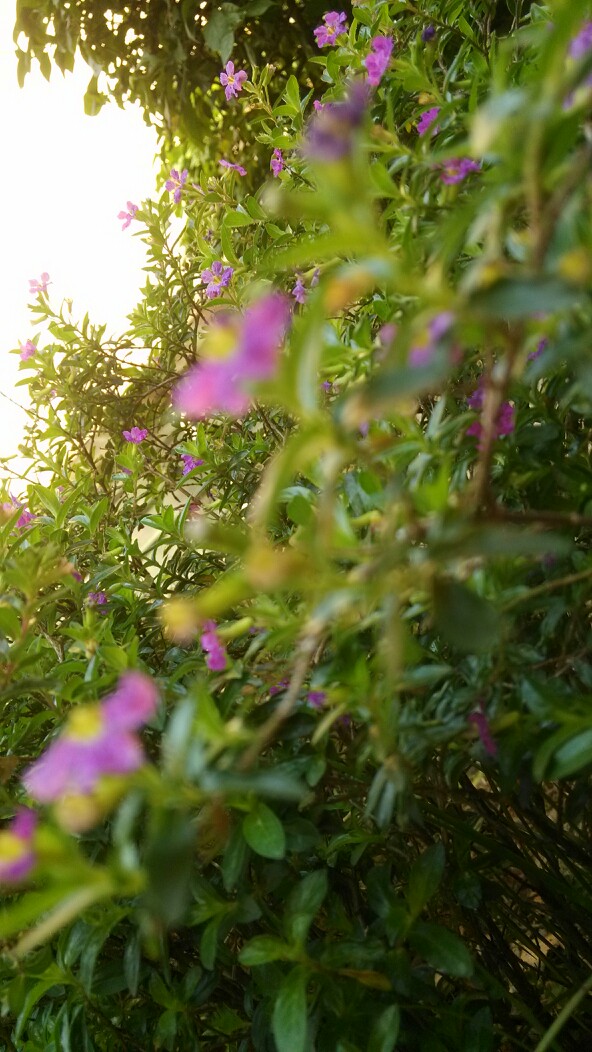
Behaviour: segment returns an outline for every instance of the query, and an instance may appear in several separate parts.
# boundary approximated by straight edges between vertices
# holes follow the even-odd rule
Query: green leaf
[[[444,847],[440,842],[429,847],[414,864],[409,875],[409,881],[406,896],[412,916],[415,919],[434,895],[440,883],[444,871],[445,859]]]
[[[306,973],[302,968],[296,967],[288,974],[281,984],[274,1005],[272,1019],[272,1028],[278,1052],[306,1052],[307,1032]]]
[[[543,277],[536,279],[530,279],[518,277],[504,278],[485,290],[476,292],[470,299],[470,308],[480,317],[509,320],[531,317],[539,312],[548,313],[570,307],[582,301],[583,291],[553,277]]]
[[[255,221],[250,215],[245,212],[233,209],[231,209],[226,212],[224,219],[224,225],[231,228],[242,227],[253,224]]]
[[[275,937],[262,935],[255,937],[243,947],[239,955],[239,959],[242,964],[248,967],[260,965],[279,960],[291,960],[294,956],[294,950],[286,943]]]
[[[396,1046],[400,1027],[400,1011],[399,1006],[395,1004],[390,1006],[383,1011],[373,1024],[368,1043],[367,1052],[393,1052]]]
[[[570,777],[592,762],[592,727],[572,737],[557,748],[554,754],[548,771],[547,776],[553,780]]]
[[[279,859],[283,858],[285,853],[285,836],[282,824],[275,814],[266,804],[259,802],[255,807],[245,818],[243,822],[243,835],[248,845],[258,854],[266,858]]]
[[[326,869],[321,869],[308,874],[296,887],[292,892],[288,901],[285,916],[285,928],[288,938],[302,944],[306,938],[315,915],[320,908],[326,896],[328,888],[328,878]]]
[[[461,978],[469,978],[473,973],[473,963],[469,952],[460,938],[448,930],[437,925],[418,922],[408,938],[412,946],[427,962],[435,971]]]
[[[240,10],[234,3],[224,3],[212,11],[203,30],[203,37],[207,46],[210,50],[219,54],[224,66],[230,57],[234,44],[236,27],[243,21],[243,16]]]
[[[498,613],[489,601],[481,597],[462,583],[438,578],[434,584],[434,619],[438,629],[449,643],[466,653],[482,652],[494,648],[498,643],[501,632],[501,623]]]

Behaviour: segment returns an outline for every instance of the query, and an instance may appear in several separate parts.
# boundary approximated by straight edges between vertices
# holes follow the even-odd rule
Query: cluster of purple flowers
[[[368,83],[373,86],[378,86],[389,65],[393,49],[393,42],[391,38],[382,36],[377,36],[371,40],[371,53],[365,57],[364,62],[368,75],[367,78]]]
[[[218,635],[215,622],[213,620],[209,620],[204,623],[203,630],[200,640],[202,648],[206,654],[206,666],[211,671],[223,671],[227,665],[227,657],[225,648]]]
[[[498,438],[511,434],[515,428],[515,409],[508,401],[502,403],[498,411],[494,425],[494,437]],[[485,392],[482,380],[466,401],[470,409],[481,412],[483,408]],[[476,419],[467,429],[466,434],[477,438],[480,445],[483,434],[483,427],[480,419]]]
[[[222,358],[205,358],[189,370],[175,388],[174,403],[177,409],[193,419],[200,419],[219,411],[237,416],[243,414],[249,408],[250,400],[247,388],[250,383],[268,378],[274,373],[279,352],[289,321],[289,306],[284,296],[275,292],[263,297],[246,310],[244,315],[216,319],[213,326],[214,332],[222,330],[222,336],[230,335],[233,345],[231,352]]]
[[[20,360],[25,361],[35,355],[37,348],[35,344],[31,340],[27,340],[25,343],[20,345]]]
[[[173,199],[176,205],[180,201],[183,189],[188,177],[188,169],[183,169],[181,173],[176,169],[172,167],[169,178],[165,183],[165,189],[173,194]]]
[[[274,149],[272,157],[270,161],[270,167],[274,177],[279,177],[280,172],[284,169],[284,160],[282,151],[278,148]]]
[[[201,281],[206,284],[206,295],[208,299],[216,298],[220,293],[222,289],[228,286],[234,273],[234,269],[230,266],[226,266],[220,261],[214,261],[210,268],[204,269],[201,273]]]

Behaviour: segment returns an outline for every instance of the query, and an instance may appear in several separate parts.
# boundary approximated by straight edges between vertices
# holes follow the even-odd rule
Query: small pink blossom
[[[278,356],[289,321],[289,307],[284,295],[272,293],[255,302],[235,323],[236,343],[234,350],[224,358],[205,358],[190,369],[177,385],[174,394],[174,404],[178,411],[186,413],[191,419],[201,419],[217,412],[223,412],[237,416],[246,412],[250,404],[248,389],[250,383],[271,377],[275,371]],[[214,326],[230,326],[233,322],[227,317],[214,322]]]
[[[129,430],[123,430],[122,433],[123,437],[130,443],[137,445],[143,442],[148,437],[148,430],[134,426]]]
[[[429,366],[437,352],[439,341],[446,335],[454,320],[454,314],[449,311],[444,311],[435,315],[430,321],[426,328],[424,337],[417,342],[410,350],[408,362],[411,367],[418,368]]]
[[[325,107],[326,104],[318,100],[314,100],[313,105],[314,109],[317,113],[322,112]]]
[[[420,137],[424,135],[436,121],[441,109],[440,107],[434,107],[424,112],[417,124],[416,128],[417,132]],[[438,126],[435,126],[432,131],[432,135],[435,135],[439,130]]]
[[[592,22],[588,21],[583,24],[577,35],[571,40],[569,48],[569,54],[571,58],[578,60],[583,58],[589,53],[592,48]]]
[[[207,299],[212,299],[218,296],[223,288],[228,286],[235,270],[229,266],[225,268],[221,261],[216,261],[212,263],[211,268],[204,269],[201,273],[202,282],[207,283],[206,292]]]
[[[10,501],[0,505],[0,510],[6,515],[12,515],[15,509],[21,509],[21,513],[15,524],[14,528],[18,529],[22,529],[31,523],[34,519],[35,515],[29,511],[25,504],[10,495]]]
[[[441,172],[440,177],[442,182],[448,185],[456,184],[464,180],[469,173],[480,170],[480,165],[469,158],[456,158],[447,160],[441,167]]]
[[[499,408],[494,426],[494,439],[510,435],[515,429],[515,408],[508,402],[503,402]],[[484,403],[484,390],[482,380],[476,389],[467,400],[468,407],[476,411],[482,411]],[[483,427],[480,419],[476,419],[466,430],[467,435],[478,439],[479,448],[483,434]]]
[[[378,86],[389,65],[393,49],[393,42],[391,38],[382,36],[378,36],[372,39],[371,44],[372,50],[363,61],[368,73],[368,83],[373,86]]]
[[[50,275],[46,272],[42,272],[40,279],[29,279],[29,292],[31,295],[45,293],[50,282]]]
[[[321,47],[334,44],[338,36],[342,35],[347,29],[347,17],[345,12],[339,12],[331,11],[323,14],[323,23],[314,30],[314,34],[318,46]]]
[[[8,884],[17,883],[25,879],[33,868],[36,862],[36,856],[33,846],[33,839],[37,824],[37,814],[28,808],[20,808],[8,827],[0,831],[0,882]]]
[[[182,475],[184,476],[188,474],[196,468],[204,463],[203,459],[196,458],[189,454],[184,453],[180,455],[183,462],[183,466]]]
[[[165,183],[165,189],[173,194],[173,199],[176,205],[180,201],[183,189],[188,177],[188,170],[184,168],[181,173],[173,167],[170,172],[170,177]]]
[[[326,692],[321,690],[312,690],[307,693],[307,702],[312,708],[319,709],[323,708],[326,702]]]
[[[20,357],[23,362],[35,355],[37,349],[35,344],[31,340],[27,340],[25,343],[20,345]]]
[[[107,605],[108,601],[108,597],[104,591],[97,591],[99,592],[90,591],[87,597],[87,604],[92,607],[101,606]]]
[[[479,709],[468,716],[468,722],[474,724],[484,749],[489,756],[496,757],[498,753],[498,747],[490,731],[489,722],[485,713],[482,701]]]
[[[219,162],[220,165],[227,169],[235,171],[241,176],[246,176],[247,172],[245,168],[240,164],[232,163],[222,158]]]
[[[104,775],[127,774],[139,768],[144,762],[143,750],[136,732],[155,712],[158,700],[156,688],[151,679],[140,672],[128,672],[121,676],[117,689],[100,704],[80,705],[71,710],[64,731],[25,773],[23,782],[31,796],[43,803],[48,803],[70,795],[90,795]]]
[[[398,326],[394,323],[384,323],[378,332],[378,339],[382,347],[385,349],[389,348],[394,341],[398,331]]]
[[[282,151],[278,148],[275,148],[270,163],[270,167],[274,176],[275,177],[279,177],[280,172],[284,169],[284,160]]]
[[[242,89],[243,84],[247,79],[247,74],[245,70],[240,70],[235,73],[234,63],[230,60],[226,65],[225,70],[221,72],[219,76],[220,82],[224,87],[226,100],[229,101],[239,93]]]
[[[225,649],[223,644],[220,640],[216,630],[216,625],[214,621],[209,620],[204,623],[202,634],[200,640],[202,648],[207,655],[206,660],[206,666],[211,671],[223,671],[227,665],[227,658]]]
[[[307,294],[305,287],[300,276],[298,276],[294,286],[292,289],[291,293],[298,304],[302,305],[306,302]]]
[[[289,685],[289,679],[283,679],[276,684],[271,686],[268,692],[270,696],[274,696],[285,691]]]
[[[127,203],[127,211],[123,210],[119,212],[118,217],[119,220],[123,220],[122,226],[122,230],[127,229],[131,223],[140,207],[129,200]]]

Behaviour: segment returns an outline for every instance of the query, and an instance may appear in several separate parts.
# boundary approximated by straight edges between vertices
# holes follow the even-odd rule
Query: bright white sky
[[[2,238],[0,245],[0,391],[23,403],[27,389],[12,389],[19,374],[19,356],[8,353],[40,330],[31,326],[28,311],[28,280],[47,270],[51,277],[50,298],[57,305],[66,297],[74,301],[74,317],[82,317],[87,310],[95,323],[107,323],[108,332],[125,328],[125,318],[139,299],[145,250],[139,237],[133,237],[134,223],[123,233],[117,215],[129,199],[137,204],[155,193],[156,135],[144,123],[139,109],[106,105],[95,118],[84,115],[83,97],[91,72],[82,61],[65,78],[56,70],[48,84],[35,67],[20,90],[18,86],[12,36],[15,4],[9,0],[0,0],[0,104],[2,116],[2,150],[0,158],[0,199],[3,203]],[[0,456],[15,452],[22,434],[24,414],[0,395]]]

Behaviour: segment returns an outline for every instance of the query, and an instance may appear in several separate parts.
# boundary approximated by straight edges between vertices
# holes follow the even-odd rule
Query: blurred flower
[[[527,361],[533,361],[539,358],[542,354],[548,345],[548,339],[543,337],[539,342],[535,351],[529,353],[527,357]]]
[[[133,426],[130,430],[123,430],[122,433],[123,437],[129,442],[136,445],[145,440],[148,435],[148,430],[139,428],[137,426]]]
[[[36,855],[32,843],[38,820],[36,813],[27,808],[20,808],[8,827],[0,831],[0,882],[11,884],[16,883],[26,878],[36,863]]]
[[[569,48],[569,56],[577,60],[585,57],[592,48],[592,20],[584,23],[577,35],[571,40]]]
[[[241,176],[247,176],[247,171],[243,166],[239,164],[232,163],[222,158],[219,162],[220,165],[227,169],[235,171]]]
[[[79,572],[75,570],[71,570],[70,572],[72,577],[79,583],[83,582],[83,578],[82,576]]]
[[[316,709],[320,709],[325,705],[326,699],[326,692],[317,690],[312,690],[307,693],[307,701],[310,706]]]
[[[432,107],[423,113],[416,126],[418,134],[420,137],[424,135],[435,122],[440,112],[441,107]],[[432,135],[436,134],[439,129],[438,125],[432,129]]]
[[[448,331],[454,320],[454,314],[449,311],[443,311],[434,316],[427,326],[423,338],[411,347],[409,354],[409,365],[413,367],[424,367],[430,364],[436,352],[438,343]]]
[[[234,63],[230,61],[226,64],[225,71],[221,72],[219,78],[221,83],[225,88],[225,96],[227,101],[237,96],[238,92],[242,91],[242,85],[247,79],[247,74],[243,69],[235,73]]]
[[[270,687],[268,692],[270,696],[274,696],[284,691],[288,688],[289,684],[289,679],[283,679],[276,684]]]
[[[183,462],[183,468],[182,472],[183,476],[187,475],[193,470],[204,463],[203,459],[196,458],[189,454],[184,453],[180,455]]]
[[[50,279],[48,272],[43,272],[39,280],[35,279],[29,279],[29,293],[32,294],[45,293]]]
[[[30,512],[24,503],[16,499],[10,494],[10,498],[9,502],[5,502],[0,506],[0,510],[7,516],[12,515],[15,509],[22,509],[20,515],[15,524],[15,528],[21,529],[28,525],[35,518],[34,514]]]
[[[430,41],[435,37],[436,33],[434,26],[428,25],[422,30],[421,37],[422,42],[426,43]]]
[[[127,203],[127,211],[122,210],[118,215],[118,219],[123,221],[122,226],[122,230],[125,230],[130,225],[136,214],[139,208],[139,207],[129,200]]]
[[[99,591],[97,592],[89,592],[87,599],[87,604],[90,606],[105,606],[108,602],[108,597],[104,591]]]
[[[156,709],[158,697],[155,685],[149,677],[137,671],[130,671],[122,675],[115,691],[99,704],[79,705],[71,710],[63,732],[25,773],[23,782],[30,795],[44,804],[66,796],[89,795],[103,776],[129,773],[139,768],[145,760],[140,741],[135,732],[152,717]]]
[[[35,344],[31,340],[27,340],[26,343],[20,345],[20,357],[22,361],[26,361],[31,357],[35,355],[37,349]]]
[[[461,182],[471,172],[480,170],[480,165],[468,158],[456,158],[447,160],[441,167],[441,173],[440,178],[447,186]]]
[[[270,167],[275,178],[278,177],[280,173],[284,168],[284,160],[282,152],[279,148],[275,148],[270,163]]]
[[[397,325],[393,323],[384,323],[378,332],[378,340],[383,348],[388,348],[393,343],[398,331]]]
[[[503,402],[499,408],[494,426],[494,437],[497,438],[511,434],[515,428],[515,409],[509,402]],[[476,389],[467,400],[468,407],[476,411],[481,411],[484,403],[484,390],[482,380]],[[480,443],[483,433],[482,422],[478,419],[467,428],[466,432],[468,436],[476,437]]]
[[[381,80],[388,67],[393,49],[393,42],[391,38],[382,36],[377,36],[372,39],[371,44],[372,49],[371,53],[367,55],[363,61],[368,73],[368,83],[373,86],[377,86]]]
[[[202,648],[207,653],[206,662],[207,668],[212,671],[223,671],[227,665],[227,658],[225,649],[217,634],[215,621],[209,620],[204,623],[202,635],[200,640]]]
[[[184,168],[181,173],[173,167],[170,172],[170,177],[165,183],[165,189],[173,194],[173,199],[176,204],[179,203],[184,185],[186,183],[188,176],[188,170]]]
[[[323,381],[321,384],[321,388],[326,392],[328,392],[332,390],[333,385],[331,381]]]
[[[227,317],[214,322],[210,332],[213,336],[230,336],[233,346],[224,358],[205,358],[190,369],[177,385],[173,395],[175,407],[193,419],[203,418],[215,412],[223,412],[239,416],[248,409],[250,402],[247,387],[250,382],[268,378],[274,374],[279,351],[289,322],[290,309],[285,296],[274,292],[263,297],[246,310],[243,316],[234,316],[232,320]]]
[[[340,13],[333,11],[323,14],[323,23],[313,31],[318,46],[323,47],[327,45],[334,44],[338,36],[344,33],[347,28],[347,17],[344,11]]]
[[[337,161],[351,152],[354,132],[362,123],[366,112],[368,100],[368,89],[362,81],[354,81],[349,86],[347,97],[342,102],[325,104],[322,110],[313,115],[308,124],[303,153],[314,160],[323,161]]]
[[[221,261],[216,261],[212,263],[211,268],[207,268],[201,272],[201,276],[202,282],[207,283],[206,292],[207,299],[212,299],[218,296],[222,288],[227,287],[234,273],[234,269],[231,266],[225,267]]]
[[[299,275],[291,292],[292,296],[295,298],[296,302],[302,305],[306,302],[307,295],[305,287],[300,276]]]
[[[314,109],[317,113],[322,112],[325,107],[326,104],[318,100],[314,100],[313,105]]]
[[[485,714],[483,703],[481,701],[480,708],[468,716],[468,722],[474,724],[483,747],[489,756],[494,757],[498,755],[498,747],[491,733],[488,720]]]

